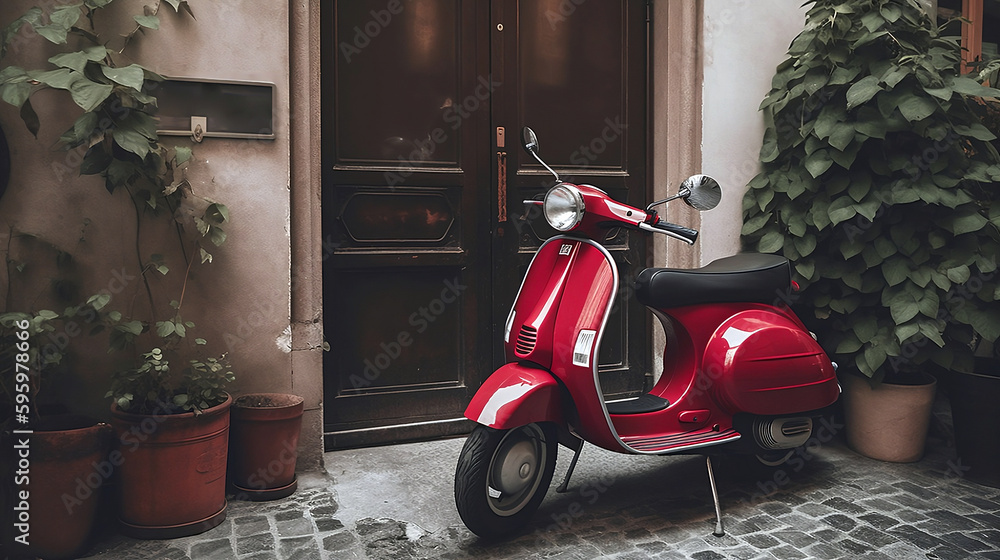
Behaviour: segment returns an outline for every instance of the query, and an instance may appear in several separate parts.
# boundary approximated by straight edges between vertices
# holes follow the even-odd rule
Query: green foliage
[[[194,157],[190,147],[163,145],[157,135],[155,86],[164,79],[144,66],[132,62],[122,53],[137,34],[160,28],[160,9],[165,3],[176,13],[194,17],[186,0],[159,0],[131,19],[136,27],[124,35],[119,51],[99,37],[94,22],[102,10],[119,7],[110,0],[87,0],[56,6],[47,11],[35,6],[0,32],[0,63],[16,43],[33,40],[28,29],[49,43],[70,48],[49,58],[47,67],[28,69],[8,64],[0,67],[0,99],[18,108],[28,130],[37,137],[41,125],[31,101],[38,92],[49,89],[65,91],[81,111],[72,126],[59,137],[58,148],[84,152],[79,174],[104,178],[102,196],[128,196],[135,211],[135,256],[141,267],[141,287],[148,300],[149,316],[134,316],[135,297],[123,297],[126,308],[117,308],[107,293],[92,296],[82,305],[65,310],[67,319],[85,314],[98,323],[98,330],[109,331],[109,351],[131,350],[139,357],[135,365],[114,374],[108,395],[123,411],[140,413],[199,410],[225,401],[223,386],[234,377],[224,357],[192,361],[182,381],[170,375],[170,354],[184,355],[186,347],[200,350],[206,343],[202,337],[192,341],[188,336],[195,323],[182,319],[181,312],[193,264],[212,262],[211,250],[225,243],[229,211],[224,204],[197,195],[183,173]],[[183,280],[179,295],[169,298],[169,317],[161,316],[165,306],[158,304],[150,274],[167,275],[172,271],[167,262],[182,262]],[[177,234],[152,240],[160,245],[151,253],[143,249],[143,227],[156,219],[171,225]],[[150,344],[148,353],[133,350],[139,344]]]
[[[783,254],[792,261],[802,290],[797,305],[805,315],[814,315],[825,346],[834,358],[872,377],[886,370],[931,361],[947,367],[971,360],[971,346],[979,337],[992,341],[1000,337],[1000,283],[996,277],[1000,251],[1000,206],[996,202],[994,182],[1000,181],[1000,157],[992,143],[996,138],[969,108],[969,96],[998,96],[1000,90],[984,87],[975,79],[959,75],[960,49],[957,38],[943,38],[915,0],[813,0],[805,28],[792,43],[761,106],[767,127],[760,155],[764,170],[751,181],[743,203],[743,242],[748,250]]]
[[[118,371],[113,375],[111,387],[105,396],[112,399],[119,409],[137,414],[169,414],[187,412],[199,414],[206,409],[224,402],[228,397],[225,387],[236,379],[225,355],[218,358],[211,357],[203,361],[198,359],[191,359],[179,385],[171,374],[169,361],[160,348],[153,348],[150,352],[144,353],[140,365],[133,369]]]

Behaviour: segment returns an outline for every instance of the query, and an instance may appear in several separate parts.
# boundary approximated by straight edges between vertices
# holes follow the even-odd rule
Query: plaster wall
[[[297,4],[256,0],[217,0],[208,4],[191,2],[198,20],[176,14],[164,1],[160,8],[161,29],[138,35],[125,52],[136,61],[165,76],[272,82],[275,86],[274,141],[210,139],[198,144],[182,137],[162,137],[161,142],[193,147],[194,155],[186,176],[198,194],[227,204],[231,217],[226,244],[214,251],[214,263],[195,266],[187,290],[184,316],[197,324],[196,335],[209,339],[212,353],[228,352],[238,380],[230,392],[296,392],[306,398],[306,429],[317,433],[303,436],[306,465],[321,462],[320,381],[297,384],[292,371],[292,348],[309,349],[292,342],[291,157],[290,13]],[[15,108],[0,103],[0,122],[11,144],[12,176],[7,192],[0,201],[0,241],[6,242],[8,226],[40,236],[75,257],[82,295],[123,284],[114,296],[119,303],[133,297],[141,285],[133,247],[134,215],[126,196],[108,194],[99,178],[77,176],[80,155],[53,150],[51,146],[81,112],[63,92],[49,92],[32,99],[43,126],[37,140],[27,132]],[[61,382],[60,392],[70,395],[75,409],[100,418],[107,418],[109,402],[104,397],[115,358],[106,355],[104,343],[85,341],[83,334],[72,341],[79,359],[71,377]],[[131,15],[142,14],[144,1],[118,0],[99,23],[106,37],[119,44],[118,35],[132,30]],[[4,62],[39,68],[55,50],[41,38],[25,30],[23,46],[10,52]],[[0,25],[6,25],[38,0],[4,0],[0,5]]]
[[[791,41],[804,28],[806,8],[800,0],[704,0],[704,14],[702,25],[703,64],[702,117],[702,172],[716,178],[723,186],[723,199],[719,207],[701,215],[701,265],[740,251],[739,237],[742,225],[742,197],[748,183],[760,171],[759,154],[765,126],[758,106],[769,91],[775,68],[784,58]]]

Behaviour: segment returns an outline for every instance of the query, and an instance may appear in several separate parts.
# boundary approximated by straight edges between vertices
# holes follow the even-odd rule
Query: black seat
[[[791,272],[788,260],[781,256],[770,254],[746,253],[718,259],[699,269],[648,268],[642,271],[636,281],[636,297],[642,304],[656,308],[668,308],[705,303],[748,302],[771,303],[787,298],[787,291],[791,284]]]

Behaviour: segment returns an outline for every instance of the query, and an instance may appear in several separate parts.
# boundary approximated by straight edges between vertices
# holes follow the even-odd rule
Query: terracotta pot
[[[112,423],[119,438],[120,466],[120,504],[119,519],[124,533],[137,538],[152,539],[173,538],[197,534],[215,527],[225,519],[227,506],[225,479],[227,461],[230,408],[233,399],[229,396],[226,401],[197,415],[193,413],[150,415],[127,414],[112,405]]]
[[[868,379],[859,375],[849,374],[842,376],[847,443],[854,451],[871,458],[891,462],[917,462],[923,454],[936,387],[936,380],[929,374],[918,372],[906,375],[907,379],[902,383],[883,382],[873,387]]]
[[[957,468],[960,475],[980,484],[1000,488],[1000,405],[1000,361],[994,359],[976,358],[974,372],[952,372],[950,397],[958,458]]]
[[[46,419],[42,424],[32,426],[34,433],[27,435],[14,434],[15,446],[27,439],[30,464],[29,484],[18,486],[18,492],[28,491],[29,546],[25,547],[17,542],[13,543],[9,553],[15,556],[40,557],[48,559],[74,558],[87,547],[104,484],[114,469],[108,461],[112,430],[108,424],[96,423],[77,417]],[[20,496],[15,496],[15,509],[20,502]]]
[[[240,396],[234,402],[232,409],[232,423],[230,433],[230,482],[237,492],[237,496],[255,500],[268,500],[281,498],[292,494],[297,486],[295,470],[304,403],[304,398],[294,395],[271,393],[259,393]]]

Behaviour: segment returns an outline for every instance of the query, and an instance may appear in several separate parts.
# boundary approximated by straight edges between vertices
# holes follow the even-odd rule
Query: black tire
[[[548,490],[555,468],[557,449],[556,430],[549,424],[531,424],[508,430],[496,430],[479,424],[468,437],[460,455],[455,475],[455,496],[457,508],[464,523],[472,532],[486,539],[495,539],[509,534],[526,525],[534,514]]]

